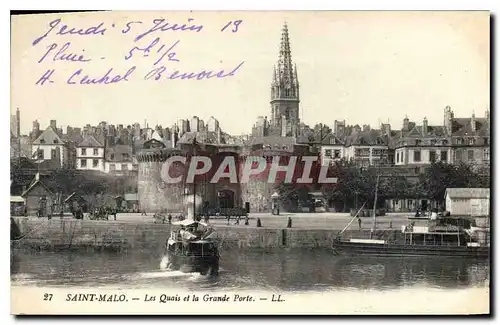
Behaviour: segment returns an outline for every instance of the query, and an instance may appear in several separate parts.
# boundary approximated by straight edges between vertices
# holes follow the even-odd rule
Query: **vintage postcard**
[[[215,11],[139,12],[99,12],[11,15],[10,224],[11,314],[111,315],[319,315],[490,314],[490,13],[485,11],[358,11]]]

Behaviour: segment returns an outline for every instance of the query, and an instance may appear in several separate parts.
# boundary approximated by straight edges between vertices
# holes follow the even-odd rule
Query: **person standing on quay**
[[[358,222],[359,230],[361,230],[362,226],[362,221],[360,217],[358,215],[357,219],[358,217]]]
[[[262,224],[260,218],[257,218],[257,227],[262,227]]]
[[[288,228],[292,228],[292,221],[291,217],[288,217],[287,229]]]

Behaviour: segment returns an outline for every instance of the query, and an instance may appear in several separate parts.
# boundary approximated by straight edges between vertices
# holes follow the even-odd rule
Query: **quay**
[[[88,249],[94,250],[105,249],[123,250],[132,249],[163,249],[164,244],[170,233],[171,225],[167,223],[154,223],[153,215],[129,214],[117,214],[116,222],[111,215],[109,220],[79,220],[69,217],[53,217],[52,219],[31,217],[13,217],[22,238],[11,242],[12,248],[41,250]],[[327,213],[284,213],[278,216],[267,214],[254,213],[249,215],[249,225],[244,225],[244,217],[238,225],[233,217],[228,225],[227,219],[219,218],[212,218],[209,222],[217,231],[222,247],[227,249],[240,248],[330,248],[333,240],[352,218],[348,213]],[[408,215],[400,213],[377,217],[377,228],[375,235],[386,239],[399,234],[401,230],[401,226],[409,223]],[[361,231],[357,222],[352,223],[350,227],[343,233],[343,238],[358,237],[364,237],[369,238],[372,224],[372,218],[362,218]],[[292,217],[292,228],[287,228],[288,217]],[[262,227],[256,227],[257,218],[261,219]]]

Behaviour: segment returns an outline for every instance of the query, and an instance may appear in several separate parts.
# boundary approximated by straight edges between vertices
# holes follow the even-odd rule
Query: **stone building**
[[[237,139],[229,137],[221,132],[218,122],[212,117],[207,122],[207,127],[201,130],[198,119],[194,117],[190,120],[180,120],[172,130],[172,147],[167,147],[163,141],[146,142],[141,150],[137,155],[139,176],[138,195],[141,208],[150,211],[158,211],[162,210],[179,211],[185,208],[184,196],[194,191],[201,202],[202,207],[211,207],[225,208],[249,206],[251,212],[270,211],[270,197],[276,190],[276,186],[283,180],[285,173],[279,171],[275,182],[269,182],[268,177],[273,159],[279,159],[280,165],[288,164],[291,156],[297,156],[297,161],[293,175],[294,179],[301,177],[304,167],[303,156],[317,156],[310,148],[308,144],[301,144],[297,140],[300,123],[299,114],[299,85],[296,66],[292,63],[288,28],[285,23],[282,32],[278,63],[274,68],[271,86],[271,118],[259,117],[252,131],[252,137]],[[174,184],[166,184],[162,179],[163,164],[169,157],[178,155],[185,156],[187,160],[194,155],[207,155],[213,163],[212,169],[202,177],[196,179],[196,185],[182,183]],[[237,182],[230,182],[228,178],[210,182],[211,178],[226,156],[234,156],[238,177]],[[243,166],[245,166],[249,157],[264,157],[267,164],[265,170],[245,183],[240,179]],[[317,164],[313,164],[311,175],[317,175]],[[184,166],[178,172],[185,173]]]

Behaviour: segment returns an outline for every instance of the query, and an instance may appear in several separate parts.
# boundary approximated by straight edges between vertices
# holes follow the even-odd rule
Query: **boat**
[[[396,235],[394,239],[353,238],[349,239],[338,239],[334,241],[333,246],[334,253],[341,255],[366,255],[389,256],[428,256],[476,258],[489,258],[490,253],[489,242],[489,229],[463,229],[462,227],[450,225],[444,225],[439,222],[431,222],[426,226],[415,226],[413,222],[407,226],[402,226],[400,233]],[[483,233],[487,233],[486,236],[479,235]]]
[[[434,216],[426,220],[419,220],[425,225],[415,226],[416,221],[412,221],[407,225],[402,225],[400,233],[394,233],[393,238],[389,239],[376,238],[376,216],[373,212],[373,224],[370,234],[370,238],[342,238],[341,235],[358,216],[363,206],[350,222],[337,236],[333,241],[333,252],[338,255],[361,255],[394,256],[404,257],[409,256],[429,256],[473,258],[490,258],[490,243],[489,228],[478,228],[474,222],[466,218]],[[379,175],[376,184],[374,206],[376,206],[379,180]]]
[[[181,226],[177,229],[172,231],[165,245],[165,254],[168,260],[167,268],[173,270],[178,270],[184,273],[199,273],[202,275],[208,275],[213,276],[218,275],[220,258],[219,253],[218,244],[215,231],[206,224],[200,221],[190,219],[186,219],[181,221],[172,223],[173,226]]]

